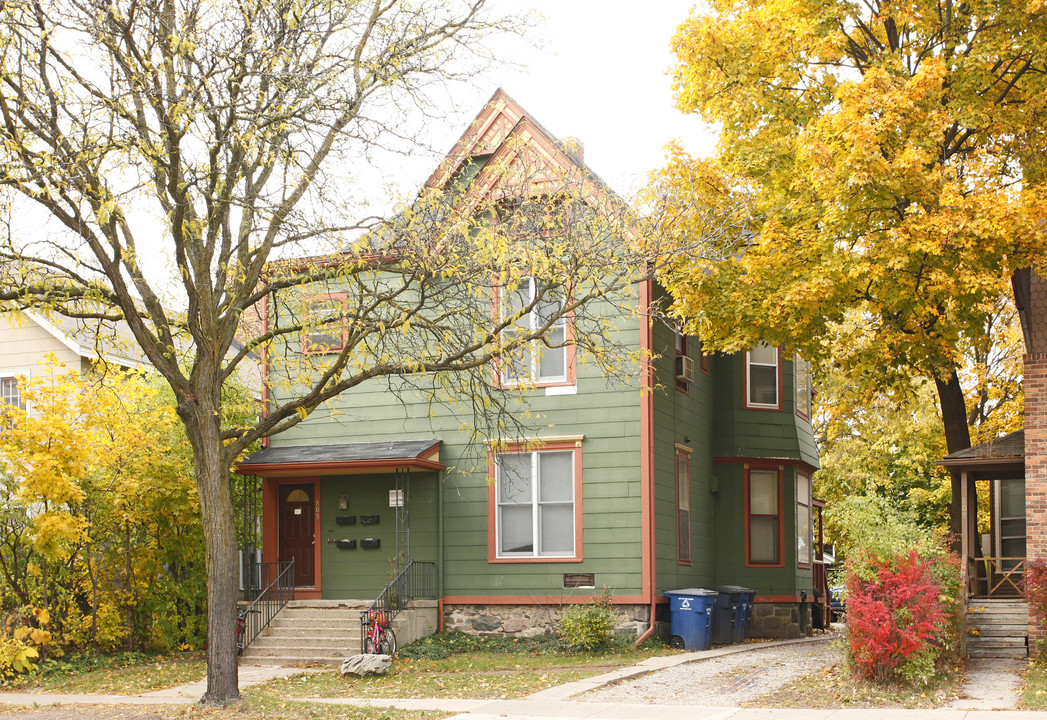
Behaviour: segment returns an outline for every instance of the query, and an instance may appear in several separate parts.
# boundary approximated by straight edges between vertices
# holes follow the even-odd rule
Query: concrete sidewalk
[[[156,705],[191,704],[196,703],[203,695],[206,689],[206,678],[196,682],[161,690],[129,695],[88,694],[26,693],[14,693],[0,692],[0,705],[50,706],[55,705]],[[308,669],[271,666],[241,665],[239,669],[239,687],[242,688],[266,682],[273,679],[317,671]]]

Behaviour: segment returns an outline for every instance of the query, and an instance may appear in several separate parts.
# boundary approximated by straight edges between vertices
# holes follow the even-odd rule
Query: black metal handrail
[[[436,564],[432,562],[417,561],[411,560],[383,590],[368,610],[361,612],[361,648],[366,648],[365,640],[370,613],[376,611],[385,612],[385,622],[390,625],[400,611],[404,609],[410,601],[419,598],[436,598],[437,591],[436,574]]]
[[[289,561],[270,563],[260,563],[255,565],[261,580],[257,586],[265,586],[246,609],[243,648],[247,647],[270,623],[275,616],[289,601],[294,599],[294,558]]]

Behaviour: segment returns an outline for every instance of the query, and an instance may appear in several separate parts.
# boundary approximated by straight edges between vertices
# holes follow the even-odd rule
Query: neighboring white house
[[[79,321],[55,315],[46,316],[35,310],[0,315],[0,399],[6,404],[25,408],[18,382],[18,377],[30,377],[40,372],[40,364],[48,353],[54,353],[68,368],[78,368],[82,375],[96,372],[100,366],[113,366],[123,368],[136,368],[148,365],[126,328],[92,321]]]

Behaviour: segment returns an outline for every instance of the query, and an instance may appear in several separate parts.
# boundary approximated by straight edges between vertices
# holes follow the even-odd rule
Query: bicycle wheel
[[[364,640],[363,651],[364,654],[374,654],[379,652],[378,643],[376,639],[374,631],[372,627],[367,633]]]
[[[395,635],[391,628],[385,628],[381,633],[379,641],[380,650],[378,651],[382,654],[391,655],[395,654],[397,647],[397,643]]]

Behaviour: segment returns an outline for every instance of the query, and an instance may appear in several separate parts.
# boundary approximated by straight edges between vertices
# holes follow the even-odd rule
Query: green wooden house
[[[697,338],[681,335],[648,313],[663,291],[647,282],[635,297],[639,312],[619,322],[618,335],[627,346],[652,352],[650,368],[630,381],[609,381],[566,347],[548,349],[525,371],[535,383],[525,400],[528,411],[542,417],[541,429],[498,452],[478,445],[463,431],[461,417],[390,396],[385,383],[366,384],[340,397],[332,411],[318,412],[240,463],[240,473],[259,477],[262,485],[262,557],[267,563],[295,558],[296,598],[375,599],[406,558],[433,566],[441,627],[476,633],[536,634],[552,628],[562,607],[609,588],[619,613],[619,630],[644,635],[667,618],[664,590],[730,584],[756,590],[755,636],[800,636],[808,626],[819,557],[815,540],[816,516],[810,478],[818,463],[810,422],[810,387],[805,366],[780,348],[763,345],[734,355],[705,355]],[[560,143],[501,90],[496,92],[429,182],[436,187],[456,176],[465,164],[494,156],[509,142],[534,142],[558,164],[583,168],[580,146]]]

